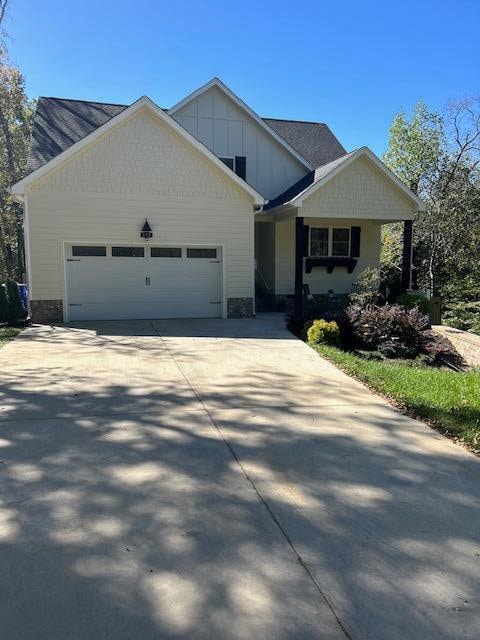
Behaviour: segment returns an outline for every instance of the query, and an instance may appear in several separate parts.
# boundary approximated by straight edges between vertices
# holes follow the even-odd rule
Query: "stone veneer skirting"
[[[227,314],[228,318],[249,318],[253,317],[253,298],[227,298]]]
[[[30,300],[31,317],[33,322],[38,323],[63,323],[63,300]]]

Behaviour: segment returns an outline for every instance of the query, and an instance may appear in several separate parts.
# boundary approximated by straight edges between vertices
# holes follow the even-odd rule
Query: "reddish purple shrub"
[[[397,344],[402,357],[414,357],[421,352],[425,338],[425,333],[430,326],[428,318],[420,312],[417,308],[409,309],[396,305],[389,305],[379,306],[371,305],[364,307],[357,305],[352,305],[345,311],[350,324],[352,336],[357,347],[372,350],[376,350],[382,347],[386,347],[390,350],[394,350]]]

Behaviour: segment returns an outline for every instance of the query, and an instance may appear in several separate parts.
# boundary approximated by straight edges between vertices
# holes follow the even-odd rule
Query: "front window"
[[[310,255],[317,257],[328,256],[329,250],[329,228],[311,228],[311,238]]]
[[[350,228],[314,228],[312,227],[310,231],[310,257],[326,257],[330,256],[337,257],[348,257],[350,254]]]
[[[350,241],[350,229],[346,228],[332,228],[332,256],[349,257]]]

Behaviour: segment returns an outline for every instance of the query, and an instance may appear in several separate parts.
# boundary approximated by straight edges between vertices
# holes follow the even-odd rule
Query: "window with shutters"
[[[321,257],[329,255],[329,228],[311,228],[310,234],[310,255],[316,257]]]
[[[320,228],[310,228],[310,257],[348,257],[350,254],[350,228],[330,228],[326,227]]]

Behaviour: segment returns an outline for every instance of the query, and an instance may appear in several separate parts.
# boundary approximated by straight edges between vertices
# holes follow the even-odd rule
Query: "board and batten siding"
[[[298,214],[307,217],[323,217],[369,219],[388,221],[411,219],[414,208],[412,201],[402,194],[400,190],[385,176],[380,173],[366,158],[360,157],[344,168],[341,172],[315,191],[304,201]]]
[[[349,218],[307,218],[303,222],[310,227],[348,227],[357,226],[361,227],[360,254],[357,264],[352,274],[348,274],[346,267],[336,267],[330,275],[323,267],[313,268],[310,274],[304,273],[303,279],[304,283],[309,285],[312,294],[324,294],[332,290],[336,294],[350,293],[352,285],[358,278],[359,274],[368,267],[378,267],[380,258],[381,222],[361,220]],[[275,293],[281,295],[290,295],[294,293],[295,283],[295,218],[281,222],[277,222],[275,226],[276,245],[275,256]]]
[[[219,157],[246,156],[246,181],[263,196],[267,199],[274,198],[305,175],[308,170],[293,155],[271,136],[247,113],[237,105],[217,87],[212,87],[173,114],[174,119],[215,154]]]
[[[196,245],[224,246],[225,298],[252,298],[254,294],[253,267],[254,228],[252,199],[220,171],[146,109],[138,112],[32,185],[27,192],[29,255],[31,276],[30,295],[32,299],[65,299],[63,242],[141,243],[139,232],[147,217],[154,234],[151,244]]]

